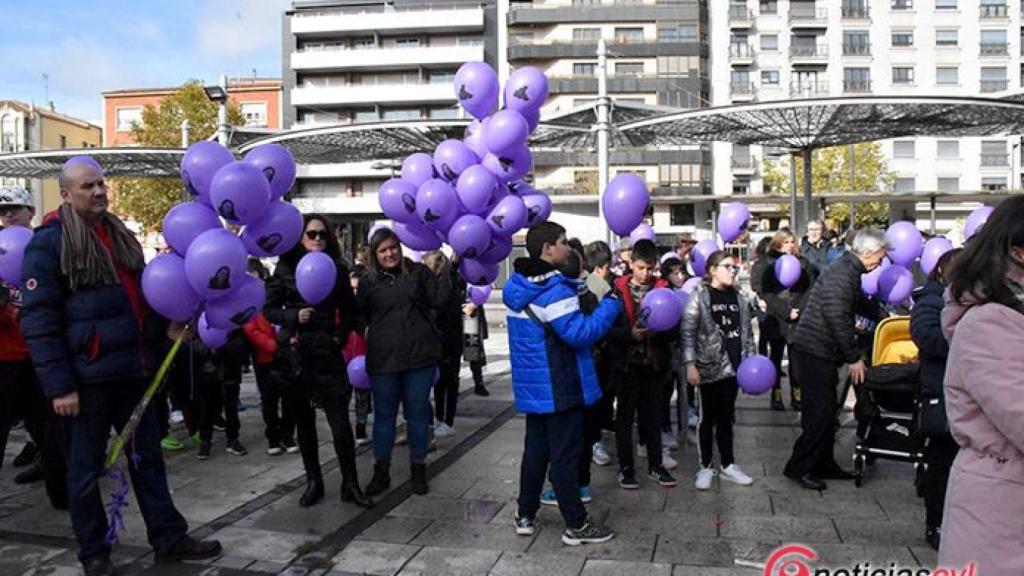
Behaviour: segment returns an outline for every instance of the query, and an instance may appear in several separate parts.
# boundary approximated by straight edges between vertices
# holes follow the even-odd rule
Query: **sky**
[[[49,97],[58,111],[100,124],[102,117],[102,91],[130,88],[177,86],[192,78],[211,84],[216,82],[222,72],[232,77],[251,77],[254,69],[261,78],[281,76],[282,11],[290,5],[290,0],[47,0],[13,0],[5,3],[0,40],[0,99],[12,99],[44,105],[46,100],[43,75],[48,75]]]

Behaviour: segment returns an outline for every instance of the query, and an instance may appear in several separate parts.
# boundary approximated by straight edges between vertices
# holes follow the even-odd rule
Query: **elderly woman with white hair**
[[[851,380],[858,385],[864,382],[866,369],[857,341],[856,314],[872,318],[878,313],[861,291],[861,275],[876,269],[886,254],[887,249],[884,234],[876,229],[861,229],[853,239],[852,249],[825,270],[809,293],[797,327],[791,341],[793,366],[799,376],[802,389],[801,435],[795,443],[792,454],[783,473],[807,489],[821,490],[827,488],[823,479],[852,479],[854,475],[841,469],[834,459],[833,451],[837,405],[838,370],[843,364],[848,365]]]

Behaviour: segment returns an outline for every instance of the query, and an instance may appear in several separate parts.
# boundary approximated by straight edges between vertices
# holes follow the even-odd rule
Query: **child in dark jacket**
[[[243,457],[248,452],[239,441],[240,425],[238,414],[238,404],[242,374],[242,365],[248,352],[244,332],[240,329],[231,330],[226,345],[216,349],[211,349],[204,344],[197,335],[193,337],[192,347],[198,372],[197,382],[200,395],[199,422],[200,447],[197,459],[204,460],[209,458],[212,450],[212,437],[214,421],[223,412],[225,424],[226,452]]]
[[[277,350],[276,331],[263,314],[259,313],[248,323],[242,329],[252,351],[253,369],[260,396],[262,417],[265,425],[265,437],[268,443],[266,453],[271,456],[281,455],[285,450],[292,454],[298,451],[294,441],[294,425],[290,412],[285,406],[286,401],[282,382],[271,372],[274,356]]]

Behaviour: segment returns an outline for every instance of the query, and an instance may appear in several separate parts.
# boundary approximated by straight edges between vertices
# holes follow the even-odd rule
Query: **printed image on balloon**
[[[488,205],[497,192],[498,182],[492,173],[481,165],[475,165],[468,168],[460,175],[456,184],[456,193],[461,204],[468,212],[476,214],[485,214],[489,209]]]
[[[735,241],[747,233],[747,230],[751,216],[748,208],[743,202],[730,202],[722,205],[720,211],[717,221],[719,231],[723,242],[727,244]]]
[[[490,244],[491,236],[491,229],[483,218],[474,214],[465,214],[454,222],[448,233],[448,242],[455,254],[461,257],[470,258],[476,258],[484,252]]]
[[[227,294],[235,288],[238,281],[246,274],[248,254],[244,243],[232,233],[221,228],[204,232],[195,238],[189,247],[185,257],[185,272],[190,285],[204,299],[214,299]]]
[[[482,165],[492,172],[501,183],[519,179],[526,175],[532,170],[533,162],[532,154],[526,146],[521,146],[509,152],[498,155],[489,154],[482,160]]]
[[[643,298],[638,316],[639,320],[652,332],[662,332],[673,328],[678,325],[682,312],[678,297],[669,288],[656,288],[649,291]]]
[[[425,182],[431,179],[438,178],[438,173],[434,166],[433,157],[427,153],[419,152],[407,156],[403,162],[401,172],[401,180],[409,183],[418,188]]]
[[[427,228],[438,231],[446,231],[460,215],[460,205],[456,194],[449,183],[440,179],[432,179],[420,186],[416,198],[416,208],[419,218]]]
[[[530,110],[539,110],[546,100],[549,92],[548,81],[543,71],[535,67],[527,66],[512,71],[507,80],[504,89],[504,105],[509,109],[517,111]]]
[[[403,245],[413,250],[425,252],[436,250],[441,247],[442,241],[438,237],[434,231],[420,224],[406,224],[395,221],[393,229]]]
[[[539,223],[547,221],[550,216],[552,209],[552,202],[547,194],[540,192],[536,192],[521,197],[527,210],[527,220],[524,226],[529,227]]]
[[[493,283],[497,277],[499,269],[498,265],[494,264],[485,264],[473,259],[463,259],[460,265],[460,274],[467,283],[477,285],[485,285]]]
[[[401,179],[392,178],[386,181],[381,185],[378,195],[378,201],[385,216],[392,220],[407,223],[419,222],[419,217],[416,211],[416,199],[419,189],[411,183]]]
[[[251,255],[262,258],[279,256],[292,249],[301,239],[303,228],[303,217],[295,206],[281,200],[277,200],[270,203],[261,216],[246,226],[241,235],[242,240]]]
[[[258,146],[247,153],[243,161],[259,168],[267,180],[270,186],[272,201],[283,197],[294,185],[297,170],[294,158],[289,150],[280,144],[272,143]]]
[[[509,195],[502,199],[488,215],[486,221],[495,234],[507,237],[511,237],[526,224],[528,216],[524,200],[516,196]]]
[[[265,302],[266,289],[262,281],[246,273],[240,280],[235,290],[228,294],[217,299],[206,302],[205,314],[207,321],[211,327],[225,330],[240,328],[246,324],[258,313],[262,310]]]
[[[499,234],[492,233],[488,247],[476,259],[485,264],[497,264],[504,260],[510,255],[513,248],[512,242],[510,238]]]
[[[448,139],[437,145],[433,158],[434,166],[439,177],[453,184],[463,172],[470,167],[480,162],[480,158],[461,141],[456,139]]]
[[[209,204],[210,187],[215,175],[222,167],[235,161],[234,157],[228,149],[216,142],[204,140],[195,143],[188,147],[180,164],[182,182],[189,193],[202,203]]]
[[[271,199],[270,186],[261,169],[254,165],[242,162],[234,162],[224,166],[216,173],[210,187],[210,198],[212,205],[222,218],[233,224],[247,224],[261,216]]]
[[[496,72],[489,64],[479,61],[472,61],[462,65],[455,74],[454,81],[455,94],[461,106],[473,117],[479,119],[485,118],[497,107],[500,85]]]

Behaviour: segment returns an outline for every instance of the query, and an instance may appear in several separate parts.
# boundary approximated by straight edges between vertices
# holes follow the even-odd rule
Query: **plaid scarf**
[[[107,250],[94,231],[91,224],[84,219],[66,203],[59,208],[62,231],[61,260],[61,271],[69,280],[71,290],[120,284],[115,265],[120,265],[129,271],[136,272],[142,270],[145,264],[141,245],[120,219],[108,211],[101,218],[100,224],[104,226],[111,240],[113,251]]]
[[[1024,313],[1024,285],[1021,284],[1012,279],[1008,278],[1006,280],[1006,285],[1010,293],[1016,301],[1016,305],[1015,308],[1022,313]]]

